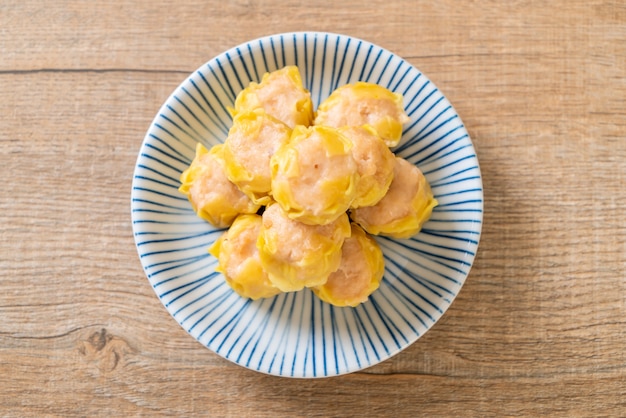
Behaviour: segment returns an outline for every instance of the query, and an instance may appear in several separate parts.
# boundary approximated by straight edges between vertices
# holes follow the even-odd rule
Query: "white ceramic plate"
[[[470,138],[459,117],[449,102],[427,77],[401,58],[382,48],[362,40],[335,34],[306,32],[281,34],[257,39],[234,48],[209,61],[186,79],[167,100],[154,119],[144,139],[135,168],[131,201],[133,231],[140,259],[149,281],[164,306],[184,329],[201,343],[218,354],[244,367],[274,375],[307,378],[339,375],[360,370],[386,360],[411,344],[432,327],[448,308],[460,290],[472,265],[480,237],[483,203],[480,169]],[[185,196],[178,192],[180,173],[191,163],[198,140],[209,147],[225,140],[232,121],[226,108],[233,105],[237,93],[252,81],[259,81],[265,71],[273,71],[286,65],[297,65],[316,106],[339,86],[361,80],[377,83],[403,95],[410,122],[405,125],[402,142],[393,151],[415,164],[424,172],[440,204],[420,233],[408,241],[377,237],[385,257],[386,269],[380,288],[363,304],[356,308],[337,308],[320,301],[308,290],[256,301],[241,298],[229,288],[220,274],[215,272],[216,261],[206,250],[222,232],[195,216]]]

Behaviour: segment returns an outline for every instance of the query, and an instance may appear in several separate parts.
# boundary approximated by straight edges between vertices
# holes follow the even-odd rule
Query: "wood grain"
[[[146,415],[207,416],[623,416],[626,410],[626,52],[626,6],[620,1],[487,1],[481,2],[427,1],[319,2],[305,6],[293,1],[93,2],[10,0],[0,3],[0,176],[4,179],[0,199],[0,408],[3,416],[119,416]],[[478,256],[465,286],[444,317],[416,343],[388,361],[358,373],[323,380],[295,380],[262,375],[232,364],[198,344],[167,313],[148,284],[137,258],[131,230],[129,200],[133,168],[143,135],[161,104],[187,74],[218,53],[247,40],[273,33],[298,30],[332,31],[367,39],[404,57],[431,78],[456,107],[472,137],[481,164],[485,198],[485,216]]]

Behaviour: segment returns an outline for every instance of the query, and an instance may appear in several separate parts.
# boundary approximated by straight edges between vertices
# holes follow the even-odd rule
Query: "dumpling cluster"
[[[195,212],[215,226],[228,229],[208,250],[216,258],[227,283],[241,296],[256,299],[309,288],[322,300],[337,306],[356,306],[364,302],[378,287],[384,271],[383,253],[371,235],[383,235],[407,239],[419,231],[437,203],[425,178],[418,168],[393,153],[389,148],[398,144],[402,134],[402,125],[409,120],[403,109],[401,96],[375,84],[359,82],[338,88],[315,111],[309,93],[304,87],[297,66],[288,66],[264,75],[260,83],[252,83],[238,94],[231,112],[233,122],[225,142],[209,149],[198,143],[193,163],[182,173],[180,191],[187,196]]]

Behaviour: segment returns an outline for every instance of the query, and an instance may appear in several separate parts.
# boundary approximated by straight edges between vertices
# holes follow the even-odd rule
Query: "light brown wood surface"
[[[625,416],[626,410],[626,7],[623,1],[335,1],[313,2],[279,1],[122,1],[102,2],[5,0],[0,5],[0,415],[5,416],[352,416]],[[427,75],[453,103],[472,137],[482,169],[485,204],[483,232],[475,264],[463,289],[443,318],[424,336],[397,356],[363,371],[330,379],[297,380],[267,376],[232,364],[197,343],[168,314],[149,285],[136,255],[130,221],[131,177],[141,141],[160,105],[187,75],[220,52],[261,35],[298,30],[330,31],[366,39],[399,54]]]

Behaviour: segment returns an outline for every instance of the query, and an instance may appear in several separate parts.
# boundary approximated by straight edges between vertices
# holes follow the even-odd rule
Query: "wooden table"
[[[151,415],[269,416],[625,416],[626,404],[626,7],[621,1],[437,1],[309,2],[308,7],[292,1],[257,2],[195,1],[184,4],[169,1],[97,2],[6,0],[0,4],[0,176],[3,182],[0,198],[0,416],[108,416]],[[421,339],[393,358],[361,372],[323,380],[296,380],[263,375],[228,362],[194,341],[167,313],[146,280],[134,247],[129,208],[132,172],[143,136],[160,105],[186,76],[218,53],[258,36],[297,30],[332,31],[369,40],[404,57],[432,79],[456,107],[472,137],[482,168],[485,204],[483,233],[475,264],[462,291],[442,319]]]

